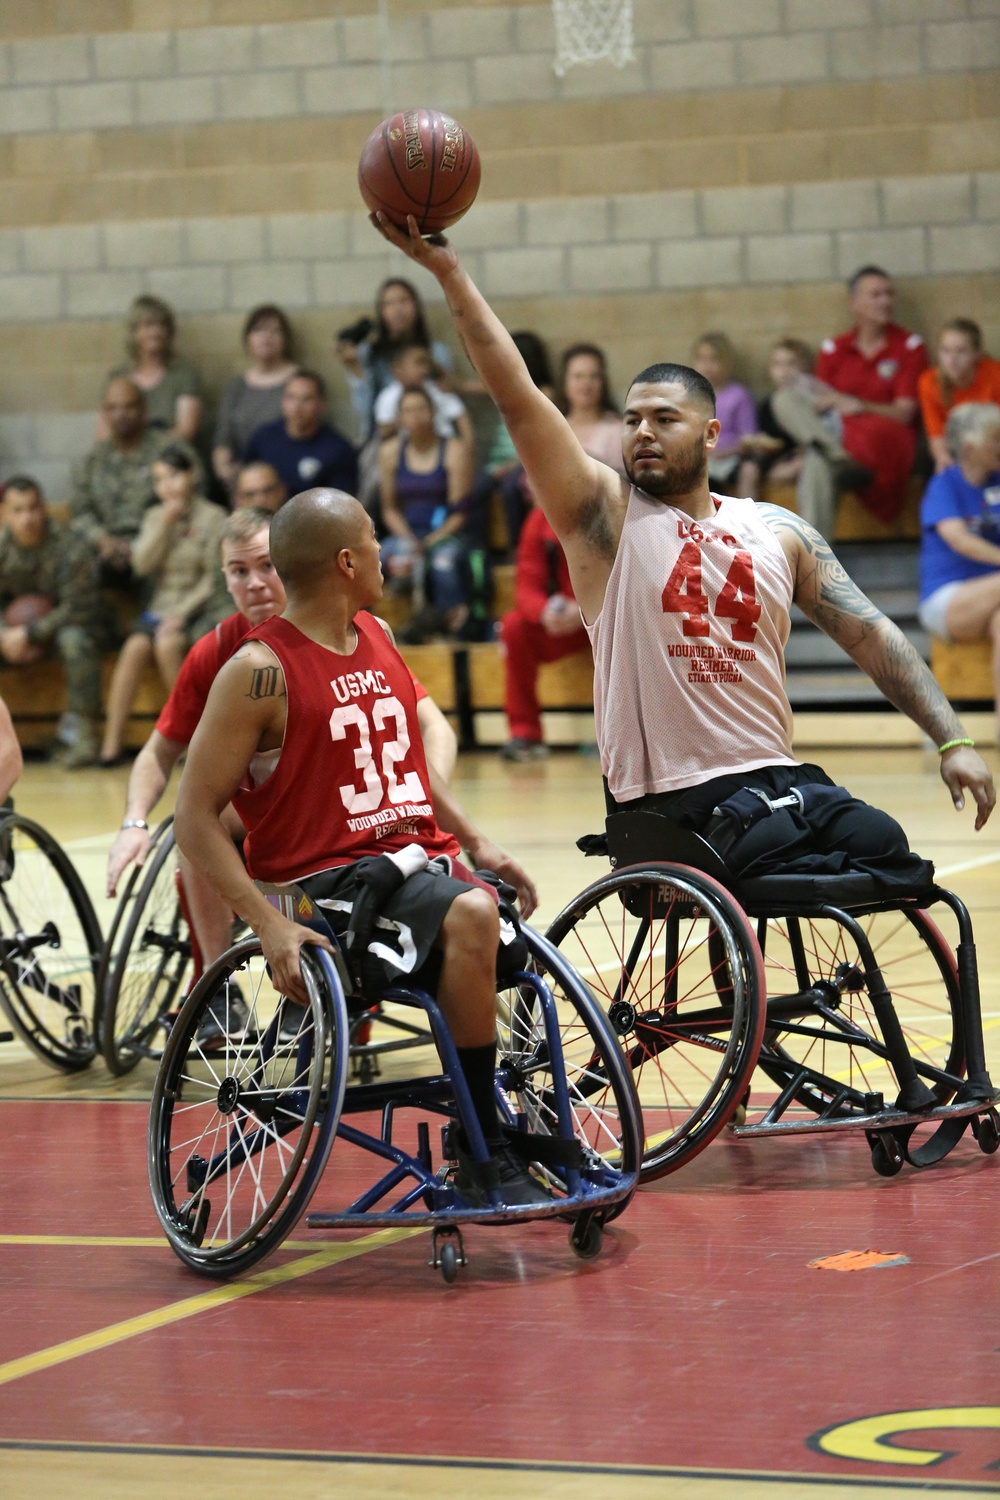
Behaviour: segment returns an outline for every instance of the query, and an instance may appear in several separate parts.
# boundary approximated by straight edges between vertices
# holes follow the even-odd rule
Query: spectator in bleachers
[[[947,416],[956,406],[966,403],[1000,403],[1000,363],[983,353],[981,328],[973,320],[959,317],[945,323],[938,337],[936,366],[925,369],[919,378],[917,388],[924,428],[935,463],[936,472],[940,472],[953,463],[944,435]]]
[[[515,608],[502,619],[501,638],[504,648],[505,702],[510,738],[500,751],[503,759],[520,762],[543,758],[548,752],[542,738],[541,715],[537,692],[538,667],[588,648],[588,639],[574,595],[564,552],[540,508],[535,508],[528,514],[521,532],[515,570]]]
[[[154,660],[166,690],[171,690],[189,646],[217,622],[205,617],[206,608],[213,597],[219,564],[219,546],[227,512],[197,494],[198,476],[189,451],[177,444],[166,447],[153,463],[153,478],[157,502],[146,513],[131,552],[135,573],[151,582],[151,598],[122,647],[110,684],[104,736],[99,757],[100,765],[114,765],[120,757],[125,726],[143,673],[149,662]]]
[[[721,428],[715,450],[709,460],[709,478],[713,489],[720,493],[759,498],[760,470],[755,457],[747,451],[746,443],[758,430],[756,407],[750,391],[734,379],[735,351],[727,335],[716,330],[700,335],[692,349],[692,366],[710,382],[716,394],[716,414]]]
[[[126,587],[132,583],[131,546],[139,531],[145,511],[154,501],[152,465],[167,442],[176,445],[177,441],[148,426],[144,394],[131,378],[117,377],[109,382],[103,399],[102,414],[109,436],[98,440],[77,469],[69,503],[73,526],[93,544],[101,561],[103,582]],[[192,449],[184,445],[199,473],[200,467]]]
[[[287,491],[277,471],[269,463],[253,462],[238,468],[232,493],[232,509],[249,508],[266,511],[274,515],[287,499]]]
[[[293,336],[289,319],[282,309],[272,304],[264,304],[253,309],[245,320],[241,339],[248,359],[247,369],[227,383],[220,402],[213,441],[212,464],[215,475],[229,491],[233,486],[242,455],[257,427],[280,420],[282,395],[289,380],[298,368],[292,358]]]
[[[167,303],[152,295],[141,295],[133,301],[129,314],[127,344],[128,361],[112,370],[108,379],[128,378],[142,391],[145,398],[147,424],[153,429],[194,443],[198,435],[203,409],[200,379],[194,367],[174,354],[176,323],[174,313]],[[98,438],[107,438],[110,433],[103,410],[98,421]]]
[[[954,408],[947,420],[945,437],[954,463],[931,478],[921,504],[920,619],[925,628],[944,640],[961,642],[990,639],[997,701],[1000,706],[1000,406],[992,403],[964,403]]]
[[[467,502],[470,531],[484,549],[489,543],[489,506],[498,492],[503,506],[510,550],[515,552],[529,504],[523,483],[523,470],[509,434],[502,421],[498,419],[484,467],[474,483]],[[545,344],[536,333],[524,330],[512,334],[513,341],[521,354],[534,384],[554,400],[555,394],[549,357]]]
[[[465,625],[470,607],[470,583],[464,546],[460,535],[466,520],[457,503],[467,494],[471,480],[471,465],[466,447],[457,437],[442,438],[437,430],[433,402],[422,384],[403,392],[398,414],[399,434],[383,443],[380,456],[382,518],[389,533],[381,550],[391,592],[413,592],[419,606],[422,594],[441,618],[439,623],[454,634]],[[433,632],[433,621],[425,621],[421,629]]]
[[[399,409],[404,391],[420,386],[427,392],[434,408],[435,428],[442,439],[459,438],[471,456],[474,450],[474,435],[471,421],[464,402],[454,392],[443,390],[434,376],[434,363],[430,351],[421,344],[408,344],[397,351],[391,360],[392,380],[381,391],[375,401],[374,416],[379,435],[384,439],[393,435],[397,430]]]
[[[29,476],[17,475],[8,480],[0,510],[0,612],[31,596],[40,596],[39,604],[48,599],[51,608],[23,624],[0,626],[0,659],[9,666],[28,665],[51,653],[57,656],[65,670],[69,710],[76,718],[76,740],[61,757],[65,768],[74,769],[93,763],[98,751],[98,728],[101,711],[101,661],[108,634],[104,621],[96,553],[83,536],[49,517],[39,484]]]
[[[597,345],[581,342],[570,346],[563,354],[557,397],[557,403],[584,449],[594,458],[623,473],[621,434],[621,413],[611,394],[605,354]]]
[[[267,462],[277,473],[290,496],[312,487],[330,487],[355,495],[358,475],[357,453],[352,443],[325,420],[327,396],[325,383],[319,373],[300,368],[288,381],[283,390],[280,419],[259,427],[252,435],[245,450],[244,462]]]
[[[863,488],[874,476],[848,455],[840,440],[841,422],[830,406],[831,390],[811,374],[812,360],[808,346],[795,338],[783,338],[773,345],[769,361],[769,374],[773,388],[760,409],[760,436],[769,440],[770,452],[763,450],[756,452],[763,476],[778,482],[796,482],[796,511],[828,539],[833,535],[836,496],[846,489]],[[752,453],[758,440],[752,437],[746,445]]]
[[[430,351],[438,379],[451,376],[454,361],[446,344],[431,338],[421,298],[415,287],[404,278],[392,277],[383,282],[377,294],[374,320],[366,317],[338,333],[335,348],[346,374],[362,443],[366,443],[375,431],[374,407],[378,395],[393,379],[392,360],[402,347],[416,343]]]
[[[854,273],[848,284],[855,325],[837,338],[824,341],[814,370],[818,378],[833,389],[829,407],[842,418],[842,442],[848,453],[875,476],[869,485],[858,492],[860,500],[877,519],[885,523],[893,522],[904,504],[916,454],[917,382],[928,361],[922,337],[893,323],[894,287],[888,272],[869,264]]]

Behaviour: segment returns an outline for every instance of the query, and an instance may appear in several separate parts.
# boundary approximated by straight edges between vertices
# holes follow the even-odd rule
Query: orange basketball
[[[438,234],[458,221],[473,204],[480,185],[481,167],[478,152],[469,134],[453,118],[433,110],[415,109],[396,114],[379,125],[367,139],[359,159],[358,178],[361,194],[370,211],[381,210],[396,226],[405,229],[408,213],[415,217],[422,234]]]
[[[54,607],[54,601],[47,596],[40,594],[25,594],[13,600],[3,611],[3,624],[8,627],[21,627],[30,625],[47,616]]]

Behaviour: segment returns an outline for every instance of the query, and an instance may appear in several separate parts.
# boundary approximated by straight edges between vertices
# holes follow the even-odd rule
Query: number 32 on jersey
[[[703,588],[701,548],[696,541],[688,540],[684,544],[662,591],[663,612],[683,614],[682,634],[687,637],[707,637],[710,633],[710,603]],[[717,618],[731,621],[732,641],[752,643],[755,638],[762,606],[757,602],[752,556],[749,551],[737,551],[715,602],[714,613]]]

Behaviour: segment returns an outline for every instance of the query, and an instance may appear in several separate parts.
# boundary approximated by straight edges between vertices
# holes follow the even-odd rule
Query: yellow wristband
[[[975,748],[975,741],[971,738],[957,738],[949,741],[938,747],[938,754],[941,755],[951,749],[964,746]]]

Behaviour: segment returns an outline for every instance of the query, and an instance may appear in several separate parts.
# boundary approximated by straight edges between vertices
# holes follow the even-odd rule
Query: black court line
[[[238,1448],[203,1448],[195,1446],[146,1445],[0,1439],[0,1451],[43,1452],[260,1461],[305,1462],[335,1465],[389,1466],[397,1468],[443,1468],[458,1471],[500,1472],[648,1478],[682,1478],[736,1482],[760,1482],[831,1487],[879,1486],[888,1489],[918,1492],[962,1492],[997,1494],[996,1482],[929,1480],[859,1474],[855,1469],[841,1476],[767,1471],[544,1461],[396,1455],[323,1451],[261,1450]]]

